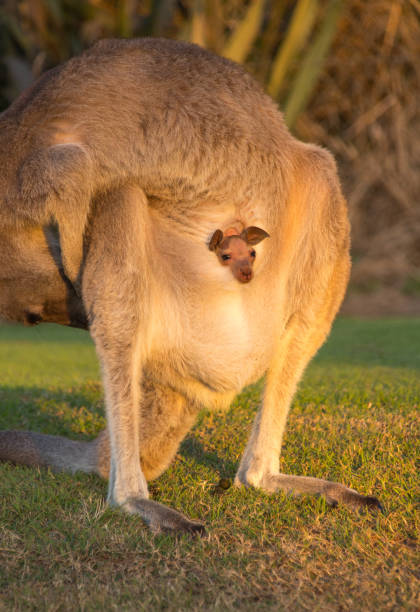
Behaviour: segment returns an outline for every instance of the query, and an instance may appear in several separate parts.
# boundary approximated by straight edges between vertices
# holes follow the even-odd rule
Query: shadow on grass
[[[237,462],[233,462],[226,458],[217,454],[217,453],[205,450],[202,443],[194,436],[194,430],[183,440],[178,453],[185,459],[192,459],[197,463],[207,467],[215,469],[223,478],[233,478],[236,473],[238,466]]]
[[[0,430],[13,429],[33,431],[53,435],[60,435],[71,439],[90,440],[97,436],[105,426],[105,415],[101,385],[97,383],[88,383],[75,390],[65,390],[53,391],[36,387],[10,386],[0,386]],[[215,453],[204,450],[203,446],[192,430],[182,443],[178,453],[187,460],[192,459],[197,463],[205,466],[214,468],[225,477],[234,476],[237,464],[220,457]]]
[[[84,384],[76,389],[53,390],[40,387],[11,386],[5,385],[0,386],[0,429],[26,429],[54,435],[62,435],[73,438],[82,439],[89,439],[97,435],[105,425],[103,398],[101,385],[95,382]]]

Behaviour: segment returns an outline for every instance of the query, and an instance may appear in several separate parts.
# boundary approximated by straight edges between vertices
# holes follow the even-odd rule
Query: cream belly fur
[[[265,318],[258,316],[258,301],[255,302],[255,309],[249,308],[250,300],[248,295],[246,307],[240,291],[212,297],[204,308],[199,321],[195,321],[195,313],[189,317],[188,310],[183,313],[184,329],[188,331],[178,347],[171,345],[171,330],[155,339],[154,346],[161,347],[149,358],[155,373],[155,379],[162,384],[173,383],[174,379],[183,379],[175,386],[181,390],[185,387],[185,381],[192,379],[200,383],[203,389],[197,388],[195,400],[200,404],[204,393],[204,403],[208,402],[211,396],[210,391],[215,393],[215,402],[219,405],[219,394],[237,393],[245,386],[259,379],[266,371],[273,357],[276,339],[274,330],[278,323],[278,315]],[[194,334],[194,343],[190,342],[190,334]],[[168,352],[171,356],[168,368]]]

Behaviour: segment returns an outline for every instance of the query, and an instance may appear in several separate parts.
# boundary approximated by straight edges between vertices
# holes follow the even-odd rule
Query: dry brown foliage
[[[338,156],[346,192],[349,198],[353,231],[353,285],[363,291],[369,291],[380,286],[402,290],[407,293],[420,292],[420,126],[419,102],[420,60],[420,3],[416,0],[351,0],[311,104],[296,126],[300,136],[325,144]]]

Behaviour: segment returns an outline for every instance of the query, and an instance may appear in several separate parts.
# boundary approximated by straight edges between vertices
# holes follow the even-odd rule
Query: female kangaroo
[[[140,516],[155,532],[164,529],[203,533],[203,525],[149,499],[147,481],[165,470],[201,407],[228,406],[239,390],[266,374],[265,394],[235,479],[236,486],[255,486],[271,492],[283,490],[324,496],[329,504],[379,507],[379,502],[342,485],[310,476],[293,476],[279,473],[279,457],[287,415],[297,384],[307,364],[324,341],[343,298],[349,274],[349,224],[333,158],[321,148],[299,142],[288,131],[275,104],[240,66],[191,44],[160,39],[106,40],[44,75],[0,117],[0,317],[29,324],[46,321],[89,328],[101,364],[106,400],[107,430],[88,444],[36,433],[11,431],[0,432],[0,458],[20,463],[94,472],[109,479],[108,502]],[[231,229],[237,227],[236,255],[258,229],[246,271],[216,263],[214,236],[232,236]]]

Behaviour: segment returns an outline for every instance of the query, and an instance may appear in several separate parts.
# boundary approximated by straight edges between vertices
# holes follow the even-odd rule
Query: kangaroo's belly
[[[263,375],[270,363],[274,347],[274,343],[270,332],[272,313],[267,313],[266,317],[257,311],[257,304],[254,309],[251,299],[247,303],[245,295],[232,294],[223,296],[223,299],[215,299],[204,305],[198,318],[192,318],[195,340],[185,345],[184,350],[191,374],[206,385],[217,390],[230,390],[238,391]]]
[[[266,306],[266,300],[262,300],[257,290],[252,291],[244,290],[211,293],[196,301],[190,297],[189,302],[174,316],[173,310],[165,332],[161,328],[160,341],[153,342],[154,350],[148,366],[149,371],[155,380],[161,384],[169,385],[199,403],[207,406],[229,404],[233,396],[247,385],[258,380],[266,371],[272,361],[282,326],[281,309],[275,310]]]

